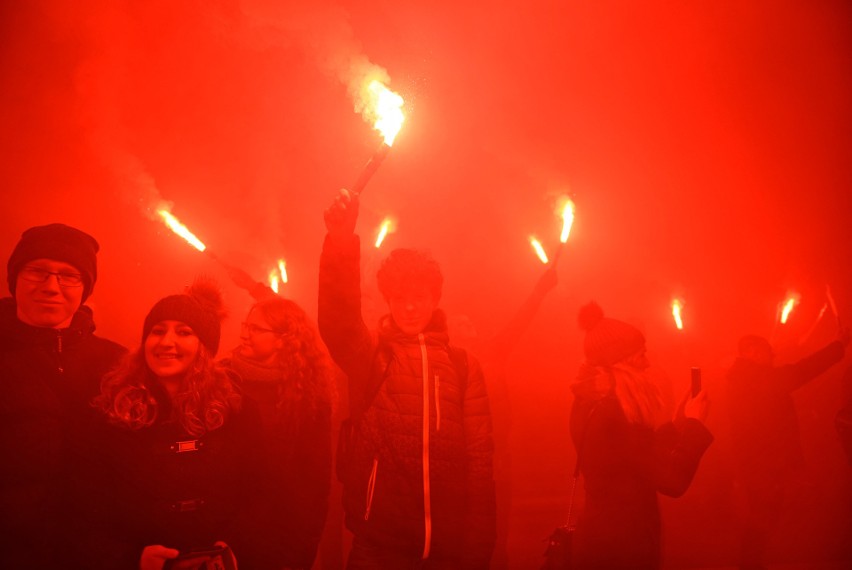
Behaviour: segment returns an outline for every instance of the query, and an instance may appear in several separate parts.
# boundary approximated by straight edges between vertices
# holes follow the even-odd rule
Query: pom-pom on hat
[[[157,323],[168,320],[180,321],[190,326],[201,342],[214,357],[219,348],[221,329],[221,321],[225,316],[224,306],[220,289],[214,280],[204,278],[196,280],[192,285],[186,288],[186,293],[168,296],[157,302],[149,312],[144,322],[142,338],[143,343],[152,329]]]
[[[587,364],[594,366],[609,366],[617,363],[635,354],[645,347],[645,336],[635,327],[622,321],[605,317],[602,309],[597,303],[591,302],[580,309],[578,320],[581,328],[586,331],[584,343],[584,351]]]
[[[33,227],[25,230],[7,262],[7,279],[10,292],[15,295],[18,274],[25,264],[36,259],[48,259],[68,263],[77,269],[82,274],[84,291],[82,297],[83,303],[92,292],[97,276],[97,260],[96,255],[99,249],[99,244],[91,235],[70,226],[58,222],[46,225]]]

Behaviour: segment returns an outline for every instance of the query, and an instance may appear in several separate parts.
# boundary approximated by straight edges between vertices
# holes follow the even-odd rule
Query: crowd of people
[[[509,500],[503,361],[556,281],[555,271],[547,271],[508,327],[483,350],[464,350],[449,340],[447,315],[439,308],[444,280],[438,263],[422,250],[394,249],[375,275],[388,312],[372,331],[362,317],[358,197],[342,189],[325,213],[327,233],[321,252],[316,327],[301,307],[237,273],[231,276],[257,300],[242,321],[239,346],[220,356],[223,298],[216,282],[204,279],[154,303],[142,324],[139,344],[130,350],[96,335],[93,313],[85,303],[96,284],[98,241],[81,230],[57,222],[25,230],[6,264],[11,297],[0,300],[0,513],[0,567],[138,569],[185,568],[310,569],[314,564],[327,516],[333,471],[342,484],[345,524],[353,536],[348,569],[483,569],[505,566],[506,504]],[[684,394],[672,418],[666,417],[660,391],[647,372],[646,338],[634,325],[607,317],[596,303],[588,303],[579,314],[585,360],[571,386],[570,431],[587,491],[574,542],[576,568],[661,568],[659,493],[676,498],[686,492],[713,437],[706,425],[710,399],[704,390]],[[850,333],[842,328],[835,343],[794,365],[774,367],[772,347],[763,337],[745,336],[728,378],[732,430],[736,433],[736,458],[749,500],[750,516],[742,541],[741,568],[762,569],[768,540],[781,509],[787,480],[803,460],[791,392],[842,360]],[[345,374],[348,409],[333,451],[335,376]],[[848,406],[838,416],[838,430],[851,450]]]

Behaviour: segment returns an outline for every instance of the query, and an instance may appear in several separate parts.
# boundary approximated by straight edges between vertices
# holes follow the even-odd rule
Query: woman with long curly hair
[[[574,545],[574,567],[592,569],[657,570],[661,565],[661,524],[657,493],[678,498],[689,487],[703,454],[714,438],[704,425],[707,414],[707,395],[702,391],[695,397],[686,396],[680,405],[673,421],[661,421],[662,401],[658,389],[647,372],[650,365],[645,353],[645,337],[638,329],[625,322],[605,317],[598,304],[590,303],[581,309],[579,321],[586,333],[584,343],[585,361],[572,388],[575,396],[570,419],[571,435],[578,453],[580,470],[585,479],[586,501],[578,522]]]
[[[269,479],[264,484],[264,514],[256,518],[252,534],[259,543],[254,552],[262,552],[263,560],[254,561],[256,565],[301,569],[312,567],[327,515],[332,463],[331,424],[332,404],[335,394],[331,360],[314,327],[303,310],[295,302],[271,295],[252,306],[241,329],[241,343],[222,363],[238,374],[242,392],[259,403],[264,426]]]
[[[184,294],[165,297],[153,305],[144,322],[141,346],[103,380],[94,407],[102,413],[89,438],[89,464],[80,484],[91,486],[90,503],[86,509],[91,525],[86,567],[158,570],[169,564],[184,568],[175,558],[193,551],[229,547],[222,555],[225,563],[233,563],[233,557],[250,559],[244,529],[256,503],[252,481],[262,473],[260,413],[249,399],[242,397],[232,375],[214,361],[220,338],[220,323],[223,313],[221,294],[213,282],[197,281]]]

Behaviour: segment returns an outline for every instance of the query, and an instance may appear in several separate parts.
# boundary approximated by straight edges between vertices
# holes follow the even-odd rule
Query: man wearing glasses
[[[66,546],[74,539],[70,505],[76,500],[68,475],[74,456],[76,438],[91,409],[89,402],[98,393],[101,376],[118,362],[125,349],[114,342],[95,336],[92,311],[83,304],[92,292],[97,276],[97,241],[88,234],[70,226],[56,223],[27,229],[10,256],[7,266],[8,287],[13,297],[0,299],[0,513],[0,568],[32,568],[67,567],[69,562]]]

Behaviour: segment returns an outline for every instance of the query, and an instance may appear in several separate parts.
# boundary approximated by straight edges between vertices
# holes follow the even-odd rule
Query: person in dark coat
[[[804,461],[797,416],[792,396],[793,391],[803,386],[842,360],[850,338],[849,328],[842,328],[837,340],[811,355],[793,364],[774,367],[774,352],[768,340],[757,335],[745,335],[738,343],[738,357],[727,374],[727,395],[734,456],[748,502],[749,512],[741,542],[740,567],[744,569],[757,570],[762,568],[769,538],[781,517],[785,494],[793,476],[802,466]]]
[[[841,382],[842,398],[842,405],[835,417],[835,425],[841,445],[845,453],[850,466],[852,466],[852,367],[849,367],[844,374]]]
[[[605,317],[598,304],[590,303],[580,310],[580,324],[586,332],[584,344],[585,360],[577,380],[572,386],[575,397],[570,418],[571,435],[579,457],[586,493],[584,508],[578,520],[574,548],[576,568],[650,570],[661,568],[661,520],[657,493],[678,498],[688,489],[704,453],[714,439],[704,424],[708,407],[706,395],[703,391],[693,398],[687,395],[681,403],[673,421],[658,422],[662,405],[659,391],[646,373],[649,365],[645,352],[645,339],[641,332],[630,324]]]
[[[8,285],[13,297],[0,299],[0,481],[0,568],[56,568],[65,565],[65,541],[73,541],[75,527],[64,499],[74,492],[66,477],[70,464],[74,462],[74,441],[91,410],[88,402],[97,394],[100,378],[119,361],[125,349],[116,343],[96,336],[92,310],[84,304],[93,291],[97,276],[98,242],[85,232],[63,224],[56,223],[27,229],[9,258],[7,266]]]
[[[272,294],[252,306],[241,329],[241,344],[221,363],[238,374],[242,392],[258,401],[264,425],[269,479],[265,488],[262,514],[253,521],[256,531],[252,534],[263,546],[258,550],[266,564],[279,569],[308,569],[312,567],[327,516],[332,467],[331,430],[332,403],[334,398],[333,373],[331,359],[304,311],[294,302]]]
[[[91,427],[86,465],[77,477],[90,487],[87,505],[81,505],[89,535],[82,547],[85,568],[160,570],[168,560],[193,551],[229,546],[232,551],[221,554],[222,561],[254,559],[246,532],[259,500],[255,481],[265,477],[262,459],[263,444],[260,415],[254,402],[240,394],[234,376],[213,361],[220,341],[221,295],[213,282],[197,281],[183,294],[165,297],[155,304],[144,321],[141,346],[124,360],[121,366],[103,379],[100,393],[93,403],[101,413]]]
[[[381,319],[376,336],[369,333],[361,314],[359,238],[354,232],[358,206],[358,198],[343,189],[324,216],[328,231],[320,260],[319,330],[333,358],[348,376],[350,407],[354,421],[348,448],[338,455],[338,472],[344,484],[345,521],[354,538],[347,566],[350,570],[390,568],[487,569],[495,541],[495,500],[492,459],[493,450],[488,399],[479,362],[449,345],[445,314],[436,308],[441,296],[442,277],[437,262],[421,251],[403,249],[393,251],[380,267],[377,276],[379,289],[389,306],[390,313]]]

